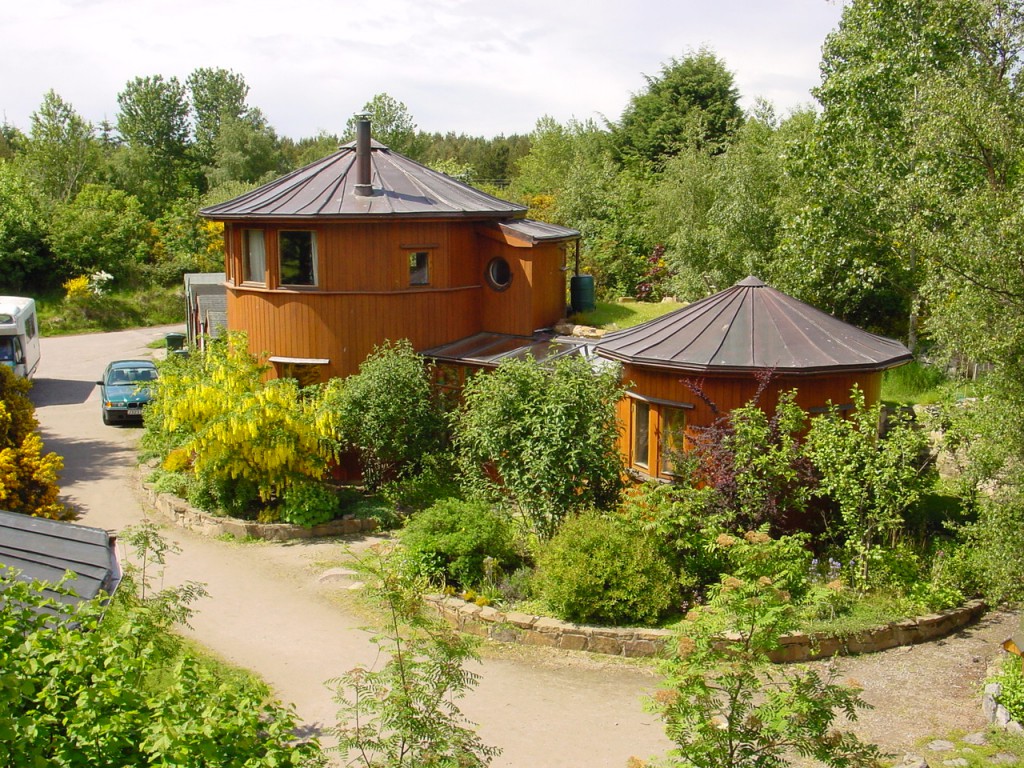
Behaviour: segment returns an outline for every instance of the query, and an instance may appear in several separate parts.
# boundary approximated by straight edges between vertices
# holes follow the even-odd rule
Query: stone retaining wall
[[[625,657],[644,657],[658,655],[674,634],[671,630],[661,629],[591,627],[515,612],[504,613],[488,606],[479,606],[456,597],[429,596],[428,600],[452,626],[464,632],[502,642],[596,652]],[[774,662],[797,662],[832,656],[871,652],[938,639],[977,620],[985,610],[984,601],[974,600],[959,608],[905,620],[843,638],[820,635],[792,634],[781,638],[781,648],[771,656]]]
[[[169,493],[159,493],[149,484],[143,482],[143,492],[150,505],[161,515],[180,527],[207,535],[214,536],[229,534],[238,538],[250,538],[277,541],[367,533],[376,531],[377,521],[373,519],[362,519],[349,515],[341,519],[310,527],[281,523],[261,523],[226,517],[218,517],[193,507],[186,501]]]

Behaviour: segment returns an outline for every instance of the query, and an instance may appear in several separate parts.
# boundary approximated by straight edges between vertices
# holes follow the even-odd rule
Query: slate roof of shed
[[[524,206],[494,197],[442,173],[435,171],[393,151],[376,141],[372,141],[370,151],[372,196],[357,196],[354,192],[356,181],[356,142],[350,142],[332,154],[232,200],[200,210],[201,215],[214,219],[273,219],[417,217],[523,218],[527,210]]]
[[[121,580],[122,575],[116,552],[115,538],[105,530],[4,511],[0,511],[0,564],[14,568],[21,572],[21,578],[57,584],[68,570],[76,575],[64,585],[75,592],[78,598],[85,600],[95,598],[102,591],[112,595]],[[74,602],[73,598],[50,591],[50,596],[65,602]]]
[[[749,277],[730,288],[638,326],[609,334],[596,343],[597,355],[630,363],[690,372],[738,372],[771,369],[789,374],[809,374],[827,371],[882,370],[899,365],[912,359],[912,353],[900,342],[861,330],[775,289],[754,277]]]

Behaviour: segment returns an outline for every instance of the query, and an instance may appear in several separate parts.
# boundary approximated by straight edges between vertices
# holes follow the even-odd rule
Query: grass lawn
[[[685,306],[687,304],[676,302],[659,302],[655,303],[641,302],[631,302],[623,303],[598,301],[594,311],[574,314],[570,319],[577,324],[600,328],[611,331],[632,327],[643,323]]]

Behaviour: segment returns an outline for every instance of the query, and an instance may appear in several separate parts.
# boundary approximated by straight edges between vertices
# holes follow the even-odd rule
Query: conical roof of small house
[[[330,155],[229,201],[202,209],[200,213],[207,218],[228,220],[249,219],[369,218],[388,217],[461,217],[505,219],[522,219],[527,210],[524,206],[497,198],[444,174],[433,170],[391,150],[379,142],[370,141],[370,156],[372,195],[355,195],[357,147],[355,142],[344,145]]]
[[[597,355],[634,364],[696,372],[740,372],[767,369],[793,374],[848,370],[883,370],[912,360],[912,353],[900,342],[861,330],[772,288],[756,278],[749,277],[730,288],[638,326],[606,335],[596,346]]]

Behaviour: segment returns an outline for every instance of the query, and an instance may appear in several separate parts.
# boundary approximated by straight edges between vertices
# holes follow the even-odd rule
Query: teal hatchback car
[[[141,422],[144,408],[151,400],[153,396],[152,386],[158,377],[157,369],[153,362],[148,360],[120,360],[111,362],[106,368],[102,379],[96,382],[100,388],[101,407],[103,423],[108,425],[118,422],[136,421]]]

